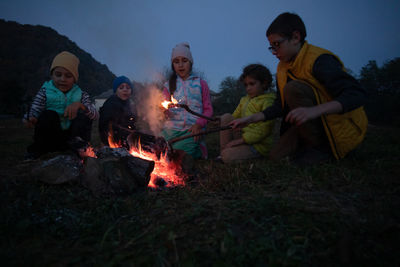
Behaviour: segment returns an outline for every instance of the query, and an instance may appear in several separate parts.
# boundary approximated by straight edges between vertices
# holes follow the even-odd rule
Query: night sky
[[[274,18],[283,12],[294,12],[301,16],[306,25],[308,35],[306,39],[313,44],[330,50],[339,56],[347,67],[358,75],[361,68],[371,60],[377,60],[379,67],[386,61],[400,56],[400,0],[394,0],[305,0],[301,1],[277,0],[264,1],[254,0],[200,0],[196,1],[174,0],[107,1],[103,0],[69,1],[61,1],[1,0],[0,5],[0,18],[26,24],[49,26],[70,39],[117,75],[125,75],[139,82],[151,81],[165,68],[170,66],[171,49],[179,42],[186,41],[191,45],[195,69],[203,72],[212,90],[217,91],[220,83],[227,76],[238,77],[246,64],[259,63],[266,65],[274,74],[278,61],[267,49],[269,45],[265,36],[265,31]]]

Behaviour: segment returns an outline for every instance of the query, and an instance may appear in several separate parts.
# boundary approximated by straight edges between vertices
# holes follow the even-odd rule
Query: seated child
[[[220,157],[224,163],[264,156],[267,156],[272,146],[273,141],[272,134],[274,121],[270,121],[253,123],[239,130],[226,130],[220,132]],[[235,119],[241,118],[256,113],[260,112],[272,104],[275,98],[275,94],[264,92],[271,86],[272,78],[270,72],[265,66],[258,64],[252,64],[244,67],[240,80],[244,85],[247,95],[241,98],[240,103],[232,114],[224,114],[221,118],[221,126],[225,126]]]
[[[165,84],[163,91],[166,100],[171,101],[171,95],[181,104],[186,104],[194,111],[206,116],[211,117],[213,113],[210,97],[209,89],[207,83],[192,73],[193,59],[189,44],[185,43],[179,43],[172,49],[171,62],[172,73],[169,79]],[[169,115],[161,135],[167,140],[186,135],[199,133],[207,124],[207,120],[195,116],[188,112],[182,108],[175,108],[167,110]],[[207,158],[207,150],[204,142],[199,141],[201,137],[197,136],[182,140],[173,144],[173,148],[183,150],[196,159],[203,158]]]
[[[55,56],[51,65],[50,70],[51,80],[45,82],[35,97],[28,113],[24,118],[24,122],[27,127],[35,127],[34,133],[33,142],[27,149],[26,159],[34,159],[48,152],[64,151],[69,148],[68,142],[75,137],[79,137],[89,143],[91,136],[91,127],[93,120],[97,118],[98,114],[94,105],[91,101],[89,95],[77,85],[79,59],[72,53],[65,51]]]
[[[111,134],[113,142],[121,146],[128,148],[127,138],[130,133],[130,130],[135,130],[135,117],[131,105],[131,98],[133,86],[130,80],[124,76],[118,76],[113,82],[113,88],[114,94],[108,98],[100,109],[99,130],[101,141],[104,145],[109,146],[109,132],[112,128],[112,134]]]

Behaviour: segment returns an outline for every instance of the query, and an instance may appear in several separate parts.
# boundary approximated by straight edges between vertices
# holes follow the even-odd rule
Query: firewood
[[[124,148],[114,148],[104,147],[96,153],[98,158],[89,158],[85,161],[82,179],[82,184],[91,190],[96,195],[125,195],[130,194],[141,188],[146,188],[150,180],[150,175],[154,168],[154,162],[145,160],[140,158],[134,157]]]

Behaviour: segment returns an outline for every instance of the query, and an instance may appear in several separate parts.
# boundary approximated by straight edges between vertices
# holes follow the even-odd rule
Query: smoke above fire
[[[159,136],[163,126],[164,120],[164,116],[163,111],[160,105],[165,99],[161,90],[154,84],[150,84],[145,86],[143,90],[136,92],[135,100],[136,112],[141,121],[143,121],[145,125],[139,125],[139,128],[141,128],[141,131],[157,136]]]

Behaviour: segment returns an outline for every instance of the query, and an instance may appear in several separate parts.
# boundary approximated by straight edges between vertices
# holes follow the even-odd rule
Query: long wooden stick
[[[184,136],[179,137],[171,139],[168,141],[166,141],[170,144],[186,139],[191,137],[209,134],[215,132],[217,132],[225,130],[232,129],[232,127],[228,125],[229,126],[225,126],[213,128],[206,130],[204,130],[200,132],[195,134],[191,134]],[[146,135],[154,137],[156,136],[154,136],[142,133],[138,131],[133,130],[117,125],[117,127],[128,132],[135,134],[142,135]]]
[[[212,118],[196,112],[192,110],[187,106],[189,105],[183,104],[170,104],[169,103],[168,108],[173,107],[178,107],[183,108],[190,113],[196,116],[206,119],[210,121],[217,121],[220,119],[216,118]]]
[[[174,143],[188,138],[197,136],[204,135],[215,132],[217,132],[225,130],[232,129],[232,127],[230,126],[222,126],[224,127],[219,127],[206,130],[202,131],[198,133],[193,133],[188,135],[175,138],[168,140],[168,143],[172,145]]]

